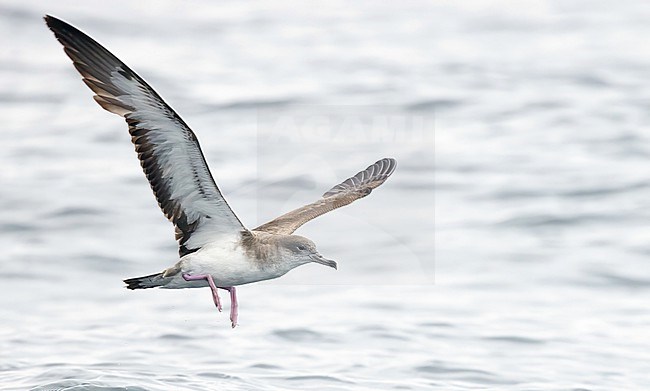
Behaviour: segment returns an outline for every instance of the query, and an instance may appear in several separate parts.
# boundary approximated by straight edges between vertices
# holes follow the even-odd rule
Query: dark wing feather
[[[57,18],[46,16],[45,21],[62,45],[86,84],[96,94],[94,98],[101,107],[125,118],[141,165],[164,214],[176,226],[176,238],[179,242],[181,256],[197,250],[217,235],[240,231],[245,229],[225,200],[211,175],[195,134],[186,124],[145,81],[106,49],[84,33]]]
[[[262,231],[274,234],[283,234],[287,235],[292,233],[301,226],[311,220],[323,214],[351,203],[370,194],[373,189],[381,185],[394,171],[396,167],[396,161],[391,158],[384,158],[332,188],[324,194],[322,198],[312,203],[287,213],[254,229],[256,231]]]

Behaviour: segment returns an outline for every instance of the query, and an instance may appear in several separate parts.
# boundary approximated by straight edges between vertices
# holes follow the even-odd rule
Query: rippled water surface
[[[650,49],[650,9],[644,1],[604,2],[397,2],[393,5],[365,2],[230,2],[123,1],[70,3],[7,0],[0,3],[0,245],[0,388],[10,390],[215,390],[375,390],[382,389],[617,390],[648,389],[650,355]],[[249,228],[313,199],[331,186],[381,157],[394,156],[399,162],[397,173],[370,197],[318,219],[297,231],[315,241],[323,254],[340,262],[338,271],[307,264],[278,280],[240,287],[240,326],[230,330],[227,313],[216,313],[206,289],[126,291],[120,279],[159,271],[177,260],[172,228],[159,212],[136,159],[123,121],[99,108],[41,19],[46,12],[65,19],[95,37],[150,82],[196,131],[215,177],[234,210]]]

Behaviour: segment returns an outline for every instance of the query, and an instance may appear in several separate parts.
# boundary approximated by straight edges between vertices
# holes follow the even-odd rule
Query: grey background
[[[0,5],[0,242],[0,383],[4,389],[223,389],[227,390],[470,389],[644,389],[648,385],[650,254],[649,102],[650,52],[647,48],[650,12],[646,1],[590,2],[571,1],[401,2],[391,5],[372,2],[186,2],[164,1],[58,2],[5,0]],[[336,183],[383,156],[395,156],[400,164],[394,176],[371,196],[303,227],[299,232],[315,240],[323,254],[340,262],[338,272],[310,264],[276,281],[240,287],[240,327],[231,331],[226,314],[217,314],[206,290],[128,292],[119,280],[160,270],[177,259],[171,227],[159,212],[133,152],[123,121],[99,108],[41,19],[45,12],[63,18],[99,40],[147,80],[196,131],[216,179],[238,216],[249,226],[311,200]],[[329,136],[314,144],[312,156],[291,165],[283,145],[259,144],[271,128],[267,116],[306,106],[328,113],[399,114],[434,118],[435,156],[427,143],[356,140],[347,147]],[[295,148],[300,139],[292,138],[284,147]]]

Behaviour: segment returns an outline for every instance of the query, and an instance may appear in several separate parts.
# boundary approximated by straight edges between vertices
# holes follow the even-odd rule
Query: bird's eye
[[[304,251],[305,249],[305,247],[301,245],[300,245],[296,247],[298,248],[297,249],[301,251]]]

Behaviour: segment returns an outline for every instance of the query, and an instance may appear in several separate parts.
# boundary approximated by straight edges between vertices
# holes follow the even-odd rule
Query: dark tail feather
[[[138,289],[143,289],[152,288],[160,286],[165,285],[169,278],[163,277],[163,272],[146,276],[128,279],[123,281],[127,284],[126,288],[133,290]]]

